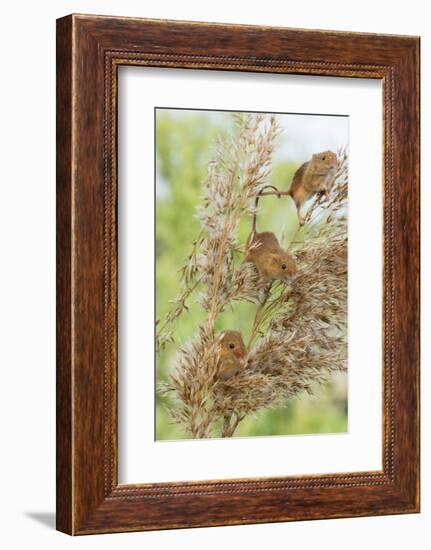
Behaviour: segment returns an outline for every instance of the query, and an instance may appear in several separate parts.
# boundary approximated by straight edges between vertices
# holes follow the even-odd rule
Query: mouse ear
[[[273,264],[278,265],[280,262],[280,255],[276,254],[271,252],[271,253],[268,254],[268,260]]]

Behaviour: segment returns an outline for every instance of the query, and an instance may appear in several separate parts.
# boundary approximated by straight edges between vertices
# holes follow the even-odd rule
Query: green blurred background
[[[231,134],[234,130],[233,116],[230,112],[163,109],[156,109],[156,319],[163,319],[180,289],[178,271],[190,251],[192,242],[201,228],[195,213],[202,196],[201,189],[207,174],[207,163],[213,158],[216,138]],[[333,375],[328,383],[317,388],[316,396],[302,395],[286,403],[284,407],[264,411],[242,421],[236,431],[234,436],[250,436],[347,432],[347,378],[346,374]],[[348,119],[340,117],[301,115],[277,115],[283,131],[278,138],[271,179],[272,184],[283,190],[288,188],[294,172],[300,164],[310,158],[311,153],[329,149],[336,150],[348,142]],[[291,200],[272,197],[261,200],[257,230],[272,230],[280,239],[289,239],[297,229],[296,213]],[[216,330],[236,329],[241,331],[247,342],[256,305],[237,303],[234,308],[224,312],[217,321]],[[191,437],[170,420],[165,408],[170,406],[169,398],[156,394],[156,439],[185,439]],[[174,335],[178,343],[185,342],[193,336],[198,325],[205,317],[205,313],[192,297],[188,304],[190,310],[179,317]],[[177,345],[171,343],[156,357],[156,375],[158,383],[166,380],[174,359]],[[251,219],[241,221],[238,234],[240,242],[244,243],[250,231]]]

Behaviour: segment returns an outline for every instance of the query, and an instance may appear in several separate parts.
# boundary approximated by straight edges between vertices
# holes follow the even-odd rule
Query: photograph
[[[341,114],[248,112],[155,107],[155,372],[156,388],[155,441],[194,439],[348,433],[348,170],[349,116]]]

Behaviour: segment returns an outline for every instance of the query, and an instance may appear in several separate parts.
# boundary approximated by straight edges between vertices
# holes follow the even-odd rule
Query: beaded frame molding
[[[109,17],[72,15],[57,20],[57,529],[69,534],[82,534],[419,512],[419,37],[415,37]],[[383,410],[382,471],[196,482],[126,485],[118,483],[117,392],[117,68],[124,65],[333,76],[381,79],[383,92],[383,194],[384,198],[383,325]]]

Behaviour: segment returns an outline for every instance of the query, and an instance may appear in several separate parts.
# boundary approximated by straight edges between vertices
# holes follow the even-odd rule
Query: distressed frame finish
[[[280,521],[419,512],[419,38],[413,37],[299,30],[293,29],[73,15],[57,20],[57,529],[70,534],[79,534]],[[117,194],[117,66],[130,65],[353,77],[383,80],[384,141],[383,392],[383,471],[198,482],[118,485],[117,470],[117,276],[116,206]]]

